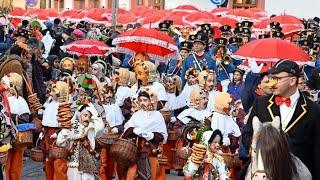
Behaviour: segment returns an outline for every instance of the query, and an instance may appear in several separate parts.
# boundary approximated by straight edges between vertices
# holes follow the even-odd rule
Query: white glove
[[[44,136],[43,132],[41,132],[38,137],[41,141],[42,140]]]
[[[119,133],[119,131],[117,127],[113,127],[115,128],[112,128],[111,132],[114,133]]]
[[[133,131],[136,135],[141,136],[142,132],[142,129],[140,128],[134,128]]]
[[[149,133],[143,133],[142,136],[144,138],[148,141],[152,140],[154,138],[154,134],[151,132],[147,132]]]
[[[263,66],[263,63],[258,66],[256,61],[251,59],[247,61],[249,62],[248,63],[250,68],[253,73],[260,73],[261,70]]]
[[[88,129],[94,129],[95,127],[93,122],[90,122],[88,126]]]
[[[39,109],[37,113],[39,114],[37,115],[42,115],[43,113],[43,109]]]
[[[225,138],[224,136],[222,141],[224,146],[227,146],[231,145],[230,139],[229,138],[225,136]]]
[[[171,123],[173,123],[177,121],[176,117],[171,117],[170,120]]]
[[[55,133],[51,135],[50,138],[55,139],[56,139],[58,135]]]

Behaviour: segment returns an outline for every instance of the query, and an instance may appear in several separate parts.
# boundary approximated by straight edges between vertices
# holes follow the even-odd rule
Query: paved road
[[[24,162],[23,172],[22,175],[21,179],[24,180],[45,180],[45,178],[42,163],[35,162],[29,159],[26,159]],[[181,180],[184,178],[176,176],[176,172],[172,171],[171,174],[167,175],[167,180]]]

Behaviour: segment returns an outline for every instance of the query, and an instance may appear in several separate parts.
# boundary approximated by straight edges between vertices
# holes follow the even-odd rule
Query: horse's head
[[[251,146],[251,162],[252,166],[251,171],[251,178],[255,180],[265,180],[270,179],[264,168],[264,164],[262,158],[261,151],[257,149],[256,148],[257,139],[260,131],[261,127],[271,124],[275,128],[280,130],[280,117],[276,116],[272,122],[266,122],[264,123],[260,122],[259,118],[255,116],[253,119],[252,123],[253,129],[252,143]]]

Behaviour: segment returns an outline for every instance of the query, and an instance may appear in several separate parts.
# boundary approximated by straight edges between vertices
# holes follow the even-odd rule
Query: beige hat
[[[229,108],[232,101],[233,100],[230,94],[226,92],[217,92],[214,105],[214,111],[224,114],[226,114],[225,110]]]
[[[126,68],[118,68],[116,69],[115,70],[116,74],[117,72],[118,78],[115,80],[119,85],[124,86],[128,86],[130,78],[130,73],[128,69]]]
[[[192,89],[190,93],[189,100],[190,98],[190,102],[189,107],[196,108],[198,106],[197,101],[198,100],[202,97],[204,97],[202,96],[208,97],[208,93],[203,90],[202,88],[198,87],[193,89]]]

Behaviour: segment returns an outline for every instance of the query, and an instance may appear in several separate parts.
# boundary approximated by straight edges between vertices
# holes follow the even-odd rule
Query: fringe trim
[[[147,44],[156,45],[165,48],[169,49],[171,51],[178,51],[178,47],[177,46],[166,41],[149,37],[137,36],[125,36],[121,37],[118,37],[114,39],[112,43],[113,45],[117,45],[121,43],[134,42],[138,42]]]
[[[170,60],[171,59],[178,59],[179,57],[179,53],[176,52],[178,51],[175,51],[167,55],[163,56],[155,54],[147,53],[146,53],[150,58],[152,60],[156,60],[162,62],[166,62]],[[130,49],[117,46],[116,49],[117,52],[133,55],[137,53],[137,52],[134,51]]]

